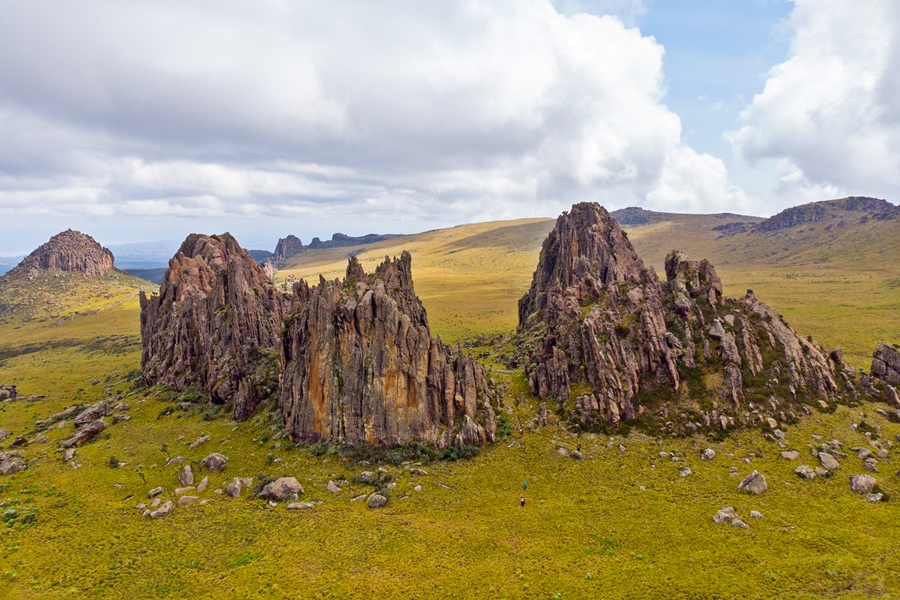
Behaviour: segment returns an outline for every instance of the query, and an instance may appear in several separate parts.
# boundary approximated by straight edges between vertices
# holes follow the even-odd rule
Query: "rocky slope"
[[[317,286],[310,287],[302,280],[293,288],[299,308],[287,319],[279,363],[283,371],[279,391],[279,401],[292,439],[313,442],[324,440],[353,444],[363,442],[392,445],[416,440],[441,446],[480,444],[494,439],[496,427],[484,369],[470,357],[445,347],[439,339],[432,339],[426,313],[413,288],[410,253],[404,252],[399,259],[386,259],[373,274],[366,274],[355,257],[350,258],[344,280],[327,281],[322,278]]]
[[[114,267],[114,258],[111,251],[103,247],[90,236],[74,230],[70,229],[56,235],[29,255],[15,268],[8,273],[6,277],[13,278],[22,275],[33,278],[40,271],[69,271],[80,272],[90,276],[104,275]]]
[[[203,389],[215,403],[233,402],[235,420],[249,417],[262,397],[274,391],[274,350],[279,340],[284,301],[264,272],[231,235],[226,233],[220,236],[190,234],[170,263],[158,295],[147,296],[141,292],[142,375],[147,384],[163,383],[178,391],[193,387]]]
[[[815,202],[788,208],[756,225],[755,230],[759,232],[768,232],[791,228],[806,223],[829,222],[828,227],[843,227],[847,222],[856,221],[864,223],[870,219],[878,221],[889,220],[900,218],[900,208],[884,200],[866,197],[848,197],[843,199]]]
[[[772,309],[758,300],[750,290],[742,300],[723,299],[720,279],[708,261],[694,262],[678,251],[670,252],[665,261],[666,281],[661,283],[654,270],[645,265],[610,214],[597,204],[581,203],[559,217],[556,226],[545,241],[531,288],[519,302],[519,328],[531,393],[543,399],[553,399],[565,415],[588,426],[634,418],[645,414],[656,416],[672,430],[714,427],[726,429],[742,422],[776,420],[789,421],[821,401],[825,407],[841,398],[834,363],[812,342],[797,335]],[[846,393],[855,394],[852,369],[841,370]]]

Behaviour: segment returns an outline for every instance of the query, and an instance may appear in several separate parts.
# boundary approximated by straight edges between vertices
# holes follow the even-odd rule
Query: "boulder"
[[[330,480],[329,480],[326,487],[327,491],[328,491],[332,493],[338,493],[342,491],[342,487],[341,489],[334,481]]]
[[[819,452],[818,456],[821,466],[827,470],[832,471],[840,468],[840,464],[831,454],[824,452]]]
[[[0,429],[0,442],[4,441],[13,434],[11,431],[7,429]]]
[[[148,491],[148,498],[153,498],[163,493],[165,489],[161,486],[152,489]]]
[[[70,448],[87,441],[93,438],[100,433],[106,428],[106,423],[102,420],[98,420],[90,423],[79,428],[72,437],[60,442],[60,445],[65,448]]]
[[[211,453],[201,461],[201,464],[212,473],[219,473],[223,471],[228,460],[225,455],[218,453]]]
[[[864,462],[864,467],[868,470],[874,472],[878,471],[877,467],[878,461],[873,457],[869,457]]]
[[[782,457],[788,460],[795,460],[800,457],[800,453],[794,449],[790,451],[784,451],[780,453]]]
[[[18,448],[27,445],[28,439],[24,436],[20,435],[15,438],[11,443],[9,447],[12,448]]]
[[[745,529],[750,529],[749,525],[745,522],[739,519],[735,519],[731,522],[731,526],[734,528]]]
[[[410,475],[424,476],[428,475],[427,471],[421,468],[410,468],[409,471]]]
[[[186,495],[179,498],[177,502],[178,506],[182,506],[196,502],[199,498],[195,496]]]
[[[368,508],[372,509],[379,508],[385,506],[388,502],[388,498],[382,495],[377,493],[372,493],[367,499],[367,504]]]
[[[211,435],[205,435],[200,437],[196,440],[190,444],[190,449],[195,449],[201,445],[211,440]]]
[[[884,383],[889,385],[896,386],[900,385],[900,350],[889,344],[882,342],[878,342],[874,353],[870,371],[873,376],[879,379]]]
[[[74,420],[74,425],[79,428],[98,420],[110,413],[109,407],[110,403],[109,400],[104,400],[93,404],[78,414]]]
[[[240,478],[235,478],[225,487],[225,494],[230,497],[235,498],[241,495],[242,488],[242,484]]]
[[[702,451],[700,458],[703,460],[712,460],[716,455],[715,451],[711,448],[707,448]]]
[[[194,482],[194,477],[190,464],[183,466],[179,476],[179,481],[182,486],[192,486]]]
[[[808,466],[804,465],[799,465],[794,471],[797,475],[804,479],[808,480],[812,480],[816,477],[816,473],[813,469]]]
[[[282,477],[265,485],[257,497],[265,499],[278,500],[283,501],[288,500],[293,501],[297,500],[299,494],[303,494],[304,490],[301,484],[293,477]]]
[[[759,511],[753,510],[750,513],[750,518],[759,519],[760,519],[764,518],[762,513],[759,512]]]
[[[738,516],[734,508],[729,506],[721,508],[713,517],[713,521],[717,524],[724,524],[729,523],[738,518]]]
[[[204,476],[204,477],[201,481],[197,486],[197,493],[201,493],[206,490],[209,484],[209,481],[208,476]]]
[[[758,472],[754,470],[751,474],[746,477],[739,483],[738,490],[749,492],[755,494],[761,494],[767,491],[767,484],[764,476]]]
[[[64,462],[68,462],[74,459],[74,458],[76,454],[76,448],[70,448],[65,451],[63,459]]]
[[[197,489],[193,486],[185,486],[187,487],[176,488],[174,492],[175,496],[180,496],[186,494],[191,491],[195,491]]]
[[[304,510],[313,508],[314,504],[310,502],[292,502],[294,503],[289,503],[286,507],[287,510]]]
[[[173,501],[169,500],[164,503],[158,508],[152,511],[149,516],[153,519],[156,519],[161,517],[168,516],[172,511],[174,507]]]
[[[866,498],[868,502],[872,503],[881,502],[883,498],[883,494],[879,492],[880,493],[871,493],[866,495]]]
[[[871,493],[874,488],[877,484],[877,480],[873,477],[867,474],[861,474],[850,477],[850,486],[852,491],[861,494],[866,494]]]
[[[580,451],[576,450],[572,451],[569,455],[570,457],[576,460],[583,460],[583,455]]]
[[[27,464],[23,458],[18,453],[12,452],[0,452],[0,475],[10,475],[26,470]]]

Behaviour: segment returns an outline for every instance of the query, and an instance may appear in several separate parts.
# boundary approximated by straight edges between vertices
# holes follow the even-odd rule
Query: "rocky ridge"
[[[235,420],[243,420],[252,414],[260,400],[274,391],[275,359],[284,308],[284,299],[261,268],[229,233],[218,236],[190,234],[171,261],[158,295],[141,294],[142,376],[149,385],[162,383],[180,392],[193,387],[204,390],[215,403],[233,403]]]
[[[654,271],[645,265],[610,214],[596,203],[581,203],[559,217],[556,226],[545,241],[531,288],[519,302],[519,331],[531,393],[543,399],[554,399],[561,414],[588,427],[614,423],[648,414],[673,432],[706,428],[727,429],[741,423],[769,423],[769,418],[790,422],[820,402],[826,406],[840,399],[843,392],[855,394],[855,372],[831,361],[816,344],[797,335],[777,314],[750,291],[740,300],[723,299],[721,281],[708,261],[694,262],[676,250],[666,256],[666,282],[661,282]],[[836,382],[836,365],[846,386],[842,391]]]
[[[80,272],[90,276],[103,276],[114,267],[114,257],[111,251],[103,247],[90,236],[74,230],[70,229],[54,236],[30,254],[16,267],[4,277],[11,279],[22,275],[33,278],[36,273],[42,271],[69,271]]]
[[[276,246],[272,259],[273,263],[278,267],[283,267],[286,263],[287,259],[297,254],[302,251],[304,247],[300,239],[293,235],[289,235],[285,238],[280,238]]]
[[[900,208],[884,200],[866,197],[848,197],[842,199],[814,202],[786,209],[755,226],[754,230],[760,232],[768,232],[791,228],[802,224],[826,221],[835,221],[838,227],[842,227],[847,220],[856,220],[863,223],[870,219],[878,221],[897,219],[900,215]]]
[[[318,285],[311,287],[301,280],[293,289],[299,307],[286,321],[280,359],[282,374],[279,390],[279,400],[291,439],[312,442],[323,440],[353,444],[364,442],[393,445],[416,440],[440,446],[481,444],[494,439],[496,426],[484,369],[472,358],[444,346],[439,338],[432,339],[425,310],[413,288],[410,253],[404,251],[399,259],[387,259],[371,274],[366,274],[355,257],[350,257],[344,280],[327,281],[321,278]]]

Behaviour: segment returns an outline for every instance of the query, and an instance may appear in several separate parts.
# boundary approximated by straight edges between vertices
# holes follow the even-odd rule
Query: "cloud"
[[[263,1],[142,2],[97,0],[63,4],[37,0],[0,5],[0,134],[6,142],[0,150],[0,214],[30,209],[60,215],[83,213],[121,219],[125,228],[145,217],[215,218],[254,215],[275,218],[324,217],[399,223],[412,220],[448,224],[481,219],[554,214],[574,201],[595,200],[614,206],[641,203],[672,210],[732,210],[747,205],[745,195],[731,184],[720,160],[695,152],[683,142],[680,119],[664,105],[663,47],[623,22],[646,10],[639,0],[567,3],[565,9],[542,0],[371,3],[361,0],[336,3]]]
[[[762,92],[754,97],[742,114],[744,125],[727,136],[736,151],[751,163],[774,158],[780,176],[776,194],[817,199],[845,194],[861,194],[895,198],[900,192],[900,102],[900,4],[891,0],[877,0],[863,3],[850,0],[797,0],[787,25],[793,31],[788,60],[771,69]]]

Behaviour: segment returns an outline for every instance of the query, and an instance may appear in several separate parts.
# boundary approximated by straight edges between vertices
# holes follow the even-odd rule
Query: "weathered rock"
[[[26,274],[33,270],[52,271],[52,270],[81,272],[91,276],[105,275],[110,269],[114,268],[114,258],[112,253],[107,249],[100,246],[91,236],[70,229],[54,236],[46,243],[39,247],[28,256],[14,269],[8,275],[15,277],[17,273]]]
[[[583,455],[580,451],[576,450],[569,453],[570,457],[576,460],[583,460],[584,456]]]
[[[713,517],[713,521],[717,524],[724,524],[729,523],[738,518],[738,516],[734,508],[729,506],[721,508]]]
[[[204,476],[204,477],[201,481],[197,486],[197,493],[201,493],[206,490],[209,484],[209,480],[208,476]]]
[[[893,346],[882,342],[878,342],[873,357],[871,368],[871,374],[879,379],[886,384],[894,386],[900,385],[900,350]]]
[[[818,455],[819,460],[822,467],[830,471],[833,471],[840,468],[840,464],[830,453],[824,452],[819,452]]]
[[[295,300],[299,307],[286,322],[281,358],[284,370],[279,389],[279,401],[292,439],[313,442],[324,440],[354,444],[363,442],[394,445],[416,439],[439,446],[482,444],[495,438],[495,421],[484,368],[459,350],[452,352],[438,339],[432,339],[424,307],[416,296],[412,281],[410,253],[404,251],[399,259],[387,259],[371,274],[366,274],[355,257],[350,258],[344,282],[320,280],[320,284],[311,288],[302,280],[294,286]]]
[[[12,448],[18,448],[27,445],[28,441],[25,436],[20,435],[15,438],[11,443],[9,447]]]
[[[832,473],[828,470],[824,468],[819,466],[820,467],[815,467],[814,471],[817,476],[822,477],[827,477]]]
[[[210,454],[201,461],[201,464],[212,473],[219,473],[223,471],[227,462],[227,458],[224,454],[217,453]]]
[[[149,490],[148,494],[148,498],[153,498],[163,493],[165,489],[161,486],[160,486]]]
[[[711,448],[707,448],[702,451],[701,456],[701,460],[712,460],[716,455],[715,451]]]
[[[299,494],[305,493],[302,485],[293,477],[282,477],[265,485],[257,497],[265,499],[279,500],[283,501],[288,500],[293,501],[297,500]]]
[[[18,399],[17,389],[15,385],[7,384],[0,384],[0,401],[9,401]]]
[[[873,472],[877,472],[877,468],[878,460],[873,457],[869,457],[864,462],[864,467],[868,470]]]
[[[274,382],[258,380],[255,376],[258,365],[273,363],[265,377],[274,377],[273,353],[266,350],[278,346],[284,300],[264,272],[231,235],[226,233],[220,236],[190,234],[170,262],[158,295],[141,295],[142,375],[147,384],[163,383],[180,392],[192,386],[204,390],[215,403],[233,402],[235,420],[244,420],[252,414],[261,398],[261,388],[273,386]]]
[[[327,491],[328,491],[332,493],[338,493],[342,491],[342,487],[341,489],[334,481],[330,480],[329,480],[326,487]]]
[[[68,462],[74,459],[74,458],[76,454],[76,449],[74,448],[70,448],[65,451],[64,455],[63,462]]]
[[[20,454],[13,452],[0,452],[0,475],[10,475],[26,470],[27,464]]]
[[[74,405],[52,415],[46,419],[37,421],[35,424],[35,430],[41,430],[46,429],[52,425],[60,422],[80,412],[82,409],[81,405]],[[0,435],[0,442],[4,438]]]
[[[175,489],[173,493],[177,496],[180,496],[186,494],[191,491],[195,491],[196,490],[195,486],[190,485],[192,486],[187,486]]]
[[[167,516],[173,511],[174,505],[171,500],[165,502],[158,508],[150,513],[150,518],[155,519],[162,517]]]
[[[877,480],[873,477],[867,474],[861,474],[850,477],[850,486],[852,491],[861,494],[867,494],[871,492],[877,484]]]
[[[5,429],[0,429],[0,442],[1,442],[5,440],[12,435],[12,431]]]
[[[195,496],[186,495],[179,498],[177,502],[178,506],[182,506],[196,502],[199,498]]]
[[[225,487],[225,494],[230,497],[235,498],[240,496],[242,489],[242,484],[240,478],[235,478]]]
[[[761,494],[767,491],[767,484],[764,476],[758,472],[754,470],[751,474],[746,477],[739,483],[738,490],[749,492],[755,494]]]
[[[734,528],[745,529],[749,529],[750,527],[747,523],[739,519],[735,519],[731,522],[731,526]]]
[[[409,473],[413,475],[421,476],[425,476],[428,475],[428,472],[421,468],[415,467],[409,469]]]
[[[303,245],[300,239],[293,235],[289,235],[285,238],[280,238],[276,246],[272,261],[276,266],[280,268],[284,266],[287,259],[299,253],[303,250]]]
[[[304,510],[313,508],[314,504],[310,502],[296,502],[292,503],[289,503],[286,507],[287,510]]]
[[[211,436],[205,435],[200,437],[196,440],[190,444],[190,449],[195,449],[201,445],[211,440]]]
[[[60,442],[60,445],[65,448],[69,448],[85,442],[93,438],[100,433],[106,428],[106,423],[102,420],[97,420],[81,427],[75,432],[73,436]]]
[[[158,497],[156,497],[151,501],[150,508],[155,510],[157,508],[161,505],[162,501],[162,499]]]
[[[800,455],[799,451],[792,450],[790,451],[784,451],[780,453],[782,457],[788,460],[794,460],[799,459]]]
[[[80,428],[105,416],[110,412],[109,408],[110,402],[105,400],[91,405],[76,416],[74,420],[74,424],[76,428]]]
[[[861,460],[865,460],[869,458],[872,454],[871,450],[864,448],[862,448],[857,451],[858,453],[858,458]]]
[[[888,403],[894,408],[900,408],[900,393],[896,388],[889,384],[885,384],[884,389],[886,398]]]
[[[693,475],[693,473],[691,469],[687,467],[685,467],[681,469],[679,473],[681,477],[687,477]]]
[[[169,466],[175,464],[181,464],[187,462],[187,457],[181,456],[176,456],[178,457],[168,459],[165,464],[165,466]]]
[[[764,518],[763,514],[758,511],[754,510],[753,509],[750,513],[750,518],[760,519]]]
[[[182,486],[189,486],[193,485],[194,481],[194,476],[190,465],[185,465],[182,469],[179,476],[179,481]]]
[[[804,465],[799,465],[794,471],[797,475],[804,479],[808,480],[812,480],[816,477],[816,473],[813,469],[808,466]]]
[[[388,499],[384,496],[377,493],[373,493],[368,497],[367,501],[367,505],[369,509],[379,508],[384,506],[388,503]]]

